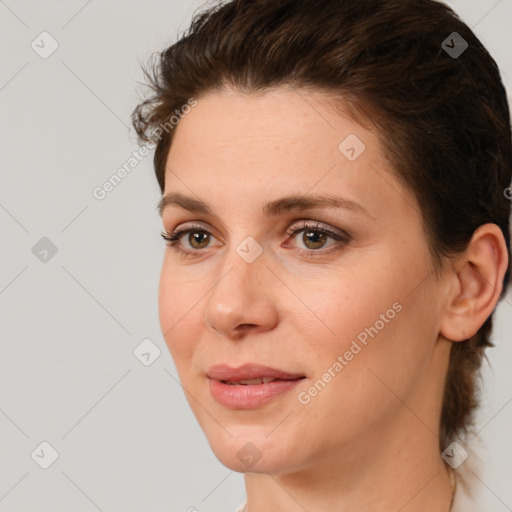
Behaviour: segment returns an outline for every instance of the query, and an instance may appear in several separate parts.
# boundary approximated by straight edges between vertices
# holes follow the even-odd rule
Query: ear
[[[449,273],[449,283],[445,310],[441,319],[440,332],[445,338],[454,341],[463,341],[474,335],[492,313],[499,299],[503,285],[503,280],[508,264],[508,253],[504,237],[500,228],[495,224],[488,223],[480,226],[474,232],[471,240],[465,251],[456,258]]]

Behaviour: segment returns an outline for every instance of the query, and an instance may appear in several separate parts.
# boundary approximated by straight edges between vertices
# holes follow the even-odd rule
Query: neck
[[[344,512],[359,510],[369,510],[411,512],[449,512],[453,495],[452,481],[448,468],[439,454],[437,437],[413,415],[409,413],[409,429],[399,430],[390,427],[387,431],[380,425],[373,435],[369,433],[359,445],[353,442],[344,449],[334,453],[330,450],[318,457],[316,467],[303,467],[288,473],[245,473],[248,512],[265,512],[269,510],[280,510],[284,512],[322,512],[329,509]]]

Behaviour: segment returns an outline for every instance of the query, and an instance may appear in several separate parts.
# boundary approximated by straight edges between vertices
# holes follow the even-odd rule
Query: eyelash
[[[305,256],[310,257],[322,256],[340,250],[351,242],[352,238],[345,231],[340,234],[325,228],[320,228],[320,222],[304,222],[300,227],[290,228],[286,233],[290,238],[301,232],[307,230],[317,233],[323,234],[341,243],[339,244],[333,244],[328,248],[335,247],[335,249],[328,250],[316,249],[299,249],[298,251]],[[196,249],[190,250],[182,248],[179,244],[179,240],[186,234],[196,231],[205,233],[214,236],[209,231],[202,226],[197,225],[193,225],[188,227],[175,229],[172,233],[164,232],[161,233],[162,238],[166,241],[166,245],[179,252],[184,256],[192,256],[206,249]]]

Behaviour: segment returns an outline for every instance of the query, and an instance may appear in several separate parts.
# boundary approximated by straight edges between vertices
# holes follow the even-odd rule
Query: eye
[[[203,227],[198,225],[175,229],[172,233],[162,232],[161,235],[163,239],[167,241],[167,245],[184,252],[191,252],[207,248],[210,236],[214,236],[210,232]],[[186,239],[190,246],[190,248],[183,248],[179,241],[188,234]]]
[[[320,227],[322,223],[302,221],[300,226],[294,225],[287,230],[286,234],[292,239],[302,232],[303,234],[300,240],[305,246],[305,249],[299,247],[298,252],[307,256],[312,256],[322,255],[340,249],[352,240],[350,236],[344,232],[325,227]],[[212,233],[199,224],[191,226],[175,229],[172,233],[162,232],[161,235],[163,239],[167,241],[167,245],[180,252],[185,256],[197,254],[202,250],[210,247],[211,238],[213,237]],[[188,247],[179,241],[183,238],[187,241]],[[321,249],[332,246],[335,248],[327,251]],[[325,245],[328,239],[335,241],[329,245]],[[289,247],[289,243],[284,243],[282,247]]]
[[[322,223],[316,222],[303,222],[300,227],[292,226],[286,233],[291,237],[296,237],[299,233],[303,233],[299,239],[307,249],[301,249],[300,252],[311,253],[319,253],[324,254],[332,251],[318,251],[326,247],[336,246],[335,250],[337,250],[351,241],[351,237],[346,233],[342,231],[337,231],[324,227],[320,227]],[[335,241],[334,242],[326,246],[326,243],[329,238]],[[284,247],[289,247],[286,243]]]

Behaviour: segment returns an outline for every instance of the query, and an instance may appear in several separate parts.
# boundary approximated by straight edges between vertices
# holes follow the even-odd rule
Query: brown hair
[[[286,85],[329,93],[336,105],[348,112],[360,123],[375,127],[396,176],[413,192],[419,204],[435,273],[442,269],[443,259],[456,255],[465,249],[476,228],[485,223],[494,223],[502,229],[510,258],[509,202],[504,191],[511,183],[511,142],[510,117],[506,94],[496,63],[469,27],[446,5],[433,0],[235,0],[215,5],[194,15],[190,28],[173,45],[161,52],[144,72],[153,94],[135,108],[131,118],[140,141],[155,143],[154,169],[163,194],[165,183],[165,164],[174,130],[154,132],[192,98],[230,86],[242,92],[255,92]],[[492,327],[492,313],[472,338],[452,345],[440,422],[440,447],[441,451],[459,435],[468,434],[473,426],[474,410],[478,404],[476,378],[485,348],[493,345],[489,338]],[[460,55],[449,53],[450,48],[461,49],[454,41],[454,31],[469,45]],[[503,283],[502,298],[510,279],[510,262]]]

